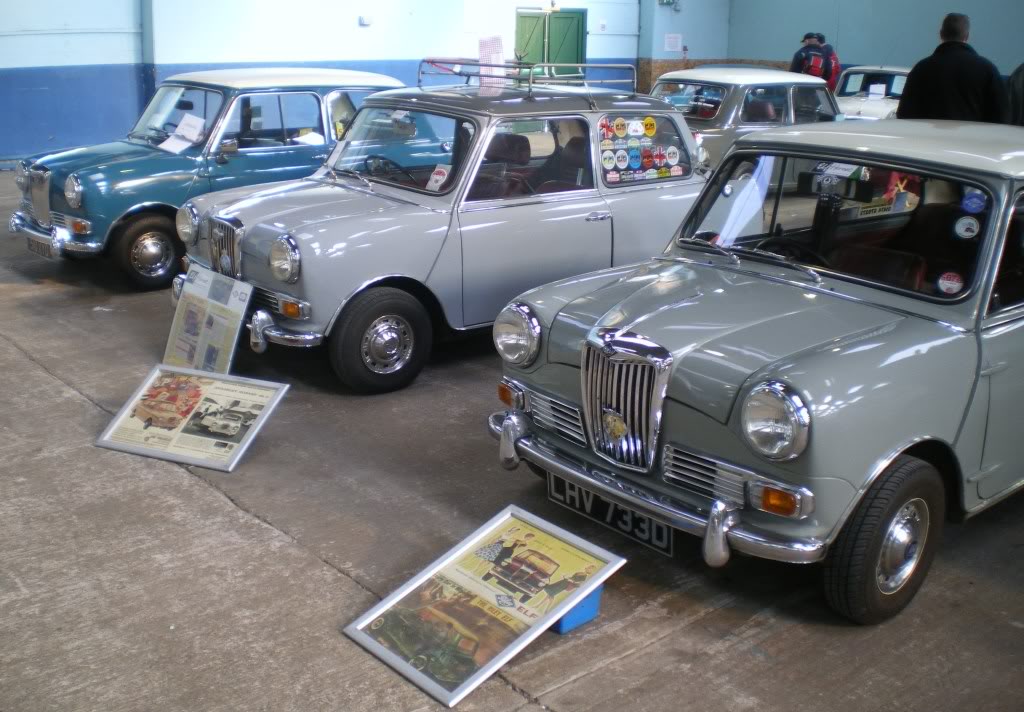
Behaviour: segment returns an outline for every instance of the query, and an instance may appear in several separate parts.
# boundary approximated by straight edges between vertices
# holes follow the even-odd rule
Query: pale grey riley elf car
[[[396,389],[409,383],[425,363],[435,335],[489,325],[508,300],[528,288],[566,276],[641,260],[661,251],[707,180],[690,166],[695,145],[683,119],[668,103],[633,93],[635,76],[626,90],[532,84],[438,86],[381,92],[367,99],[325,166],[308,179],[206,195],[192,200],[178,213],[178,229],[191,260],[254,285],[254,309],[248,320],[253,350],[264,351],[268,342],[300,348],[326,342],[334,372],[353,390],[368,392]],[[477,68],[463,60],[446,71],[472,79]]]
[[[703,557],[711,566],[722,566],[734,552],[794,563],[824,562],[825,595],[834,609],[859,622],[879,621],[900,611],[914,596],[931,564],[945,518],[973,516],[1024,485],[1024,449],[1020,445],[1019,413],[1024,392],[1024,128],[948,122],[880,121],[772,129],[739,139],[662,256],[640,264],[595,272],[527,291],[506,307],[494,324],[495,343],[506,364],[499,394],[509,408],[490,417],[490,432],[500,440],[500,460],[511,469],[523,460],[546,478],[550,498],[669,554],[676,530],[703,537]]]
[[[694,69],[673,71],[660,76],[651,91],[652,95],[670,102],[682,112],[710,166],[716,166],[736,139],[752,132],[787,125],[835,121],[840,112],[824,80],[809,75],[766,68],[732,67],[699,67]]]

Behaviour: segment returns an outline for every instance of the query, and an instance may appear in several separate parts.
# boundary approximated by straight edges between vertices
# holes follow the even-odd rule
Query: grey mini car
[[[190,260],[254,284],[254,310],[249,319],[252,348],[260,353],[270,343],[302,347],[326,342],[337,376],[354,391],[388,391],[408,384],[426,362],[434,336],[489,325],[508,300],[527,288],[570,275],[638,261],[660,252],[707,180],[691,167],[695,143],[681,116],[666,102],[634,93],[635,73],[626,89],[534,83],[534,74],[523,80],[480,75],[481,68],[519,73],[520,65],[481,67],[466,60],[429,60],[423,70],[464,77],[465,84],[381,92],[368,98],[323,168],[307,179],[208,195],[193,200],[178,213],[178,228]]]
[[[945,519],[970,517],[1024,486],[1018,412],[1024,393],[1024,132],[1015,127],[947,122],[877,121],[764,131],[739,140],[662,256],[642,264],[602,271],[533,289],[509,304],[495,322],[494,340],[506,366],[499,392],[508,409],[489,418],[504,466],[514,468],[523,460],[546,479],[550,498],[669,555],[677,530],[703,537],[703,558],[712,566],[724,565],[732,552],[796,563],[823,562],[825,596],[837,611],[859,622],[876,622],[900,611],[918,591],[934,556]]]
[[[650,94],[670,102],[682,112],[702,149],[706,150],[708,166],[716,166],[736,139],[752,132],[780,126],[835,120],[840,111],[824,80],[809,75],[764,68],[722,67],[709,67],[669,72],[659,77]]]

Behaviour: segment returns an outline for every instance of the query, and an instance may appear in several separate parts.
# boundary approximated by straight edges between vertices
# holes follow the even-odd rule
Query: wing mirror
[[[238,152],[239,148],[238,139],[223,139],[218,146],[218,151],[215,159],[217,163],[222,164],[227,163],[227,156]]]

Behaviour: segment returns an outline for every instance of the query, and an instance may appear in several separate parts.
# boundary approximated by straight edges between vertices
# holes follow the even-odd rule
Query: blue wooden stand
[[[551,626],[550,630],[563,635],[595,619],[599,612],[601,595],[603,588],[603,584],[595,589],[578,603]]]

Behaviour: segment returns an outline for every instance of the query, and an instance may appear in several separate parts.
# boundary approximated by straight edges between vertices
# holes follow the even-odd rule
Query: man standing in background
[[[828,82],[831,77],[830,64],[826,55],[819,43],[817,33],[809,32],[803,36],[803,46],[794,54],[789,71],[798,73],[802,73],[821,78]]]
[[[827,43],[825,35],[821,33],[817,33],[816,38],[825,56],[830,69],[830,76],[827,80],[828,88],[834,92],[837,87],[841,73],[841,64],[837,54],[833,46]]]
[[[943,119],[1001,123],[1006,121],[1008,114],[1006,90],[999,72],[993,63],[981,56],[967,43],[970,27],[968,15],[951,13],[944,18],[940,31],[941,42],[932,55],[918,62],[908,75],[897,111],[897,117],[904,119]]]

